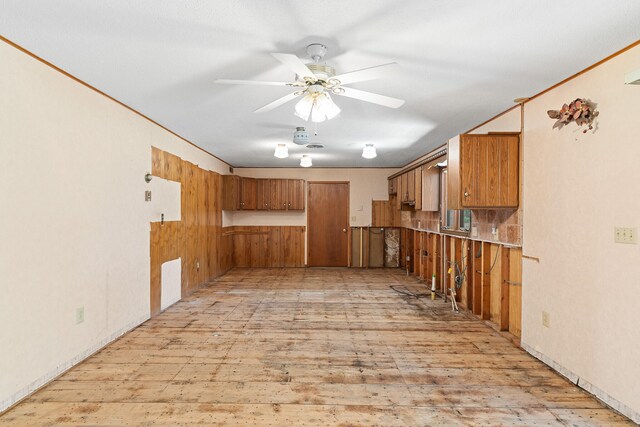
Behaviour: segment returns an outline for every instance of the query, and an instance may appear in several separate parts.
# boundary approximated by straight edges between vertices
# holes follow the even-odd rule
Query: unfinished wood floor
[[[631,424],[518,348],[494,330],[464,314],[455,314],[442,301],[418,300],[395,293],[388,285],[397,284],[413,291],[425,292],[424,285],[396,270],[319,269],[236,269],[100,351],[1,417],[0,425],[177,425],[202,424],[215,425],[330,426],[537,425],[622,425]]]

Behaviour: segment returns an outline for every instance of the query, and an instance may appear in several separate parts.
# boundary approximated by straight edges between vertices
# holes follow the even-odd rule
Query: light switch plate
[[[550,316],[548,312],[544,311],[542,311],[542,325],[548,328],[550,327]]]
[[[147,202],[151,201],[151,192],[150,190],[146,190],[145,193],[145,201]]]
[[[84,307],[78,307],[76,310],[76,324],[80,324],[84,322]]]
[[[637,244],[637,228],[629,227],[614,227],[614,239],[615,243],[633,244]]]

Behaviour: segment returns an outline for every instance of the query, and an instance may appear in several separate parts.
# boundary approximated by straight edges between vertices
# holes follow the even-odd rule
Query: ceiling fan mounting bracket
[[[325,45],[318,43],[314,43],[307,46],[306,51],[310,58],[314,60],[315,63],[320,62],[323,58],[327,51],[327,47]]]

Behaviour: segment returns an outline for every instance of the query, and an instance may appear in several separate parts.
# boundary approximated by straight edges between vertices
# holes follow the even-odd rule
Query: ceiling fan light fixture
[[[363,149],[362,156],[362,157],[366,159],[372,159],[376,157],[377,155],[376,150],[374,146],[374,144],[368,143],[368,145],[367,143]]]
[[[311,114],[311,111],[314,105],[314,99],[310,94],[306,94],[295,104],[295,115],[306,121],[308,121]]]
[[[316,96],[314,104],[311,111],[311,122],[322,122],[326,120],[330,120],[336,117],[341,111],[339,107],[335,104],[328,93],[324,91],[320,96]]]
[[[280,158],[287,158],[288,156],[288,149],[286,145],[287,144],[277,144],[274,154],[275,157]]]
[[[312,158],[305,154],[303,154],[301,158],[300,165],[302,167],[311,167],[312,165]]]
[[[309,135],[306,131],[304,127],[296,127],[296,131],[294,133],[293,138],[293,142],[298,145],[305,145],[309,143]]]

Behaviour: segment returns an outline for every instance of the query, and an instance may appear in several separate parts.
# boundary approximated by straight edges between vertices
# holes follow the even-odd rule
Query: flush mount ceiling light
[[[277,144],[274,154],[275,157],[280,158],[287,158],[288,156],[288,150],[286,144]]]
[[[306,131],[304,127],[297,127],[295,132],[294,133],[293,138],[293,142],[298,145],[305,145],[309,143],[309,135]]]
[[[301,167],[311,167],[312,165],[312,159],[308,155],[304,154],[301,159],[300,164]]]
[[[366,144],[364,148],[363,147],[362,157],[366,159],[372,159],[376,157],[377,155],[374,145],[369,143],[370,144]]]
[[[308,65],[295,55],[282,53],[272,53],[274,57],[295,73],[295,80],[291,82],[273,82],[241,80],[218,79],[213,82],[220,84],[242,84],[284,86],[290,86],[299,89],[294,92],[284,96],[254,111],[258,113],[268,112],[294,99],[300,98],[295,107],[295,114],[307,121],[320,122],[334,118],[340,113],[340,108],[333,102],[331,95],[343,96],[380,105],[391,108],[398,108],[404,104],[403,100],[361,90],[344,87],[344,85],[386,77],[393,77],[398,72],[398,63],[390,63],[336,75],[335,69],[328,65],[320,63],[327,51],[327,47],[318,43],[307,45],[307,52],[314,62]]]

